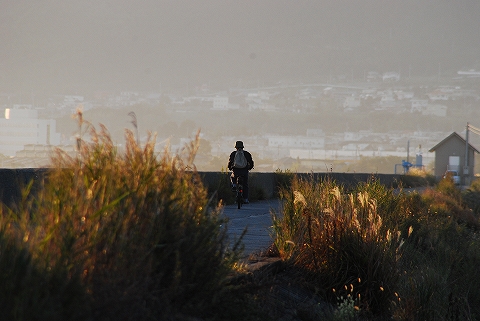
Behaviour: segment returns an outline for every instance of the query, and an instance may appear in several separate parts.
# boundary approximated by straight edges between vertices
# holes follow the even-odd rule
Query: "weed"
[[[346,297],[340,297],[339,302],[337,308],[334,313],[334,320],[343,321],[347,321],[352,320],[356,317],[357,312],[355,308],[355,300],[349,295]]]
[[[379,214],[377,201],[366,191],[366,187],[359,187],[355,193],[345,193],[343,187],[328,179],[316,181],[309,179],[293,178],[291,190],[283,190],[282,196],[284,201],[283,214],[281,218],[274,215],[275,244],[279,250],[281,257],[305,268],[310,272],[316,286],[323,288],[324,295],[328,297],[328,289],[341,287],[345,284],[350,284],[361,278],[362,282],[355,286],[356,294],[361,294],[361,309],[375,313],[386,313],[396,282],[396,270],[395,259],[397,239],[391,236],[393,232],[385,232],[382,227],[382,218]],[[372,184],[370,188],[372,193],[377,192],[381,196],[382,191]]]
[[[154,151],[155,139],[151,135],[141,147],[131,131],[126,131],[125,153],[119,153],[106,128],[102,126],[99,132],[85,120],[78,112],[79,134],[77,142],[78,152],[76,157],[71,157],[59,150],[52,160],[52,167],[44,186],[33,200],[27,198],[17,209],[3,210],[3,225],[8,232],[4,238],[12,259],[20,262],[33,280],[28,292],[17,294],[11,291],[12,302],[38,302],[39,294],[53,288],[60,301],[56,302],[60,315],[72,315],[82,307],[80,311],[91,312],[91,317],[100,320],[108,318],[141,320],[155,318],[160,319],[177,315],[207,315],[223,292],[226,278],[239,257],[239,243],[229,246],[220,208],[208,202],[207,193],[195,169],[193,162],[199,138],[172,157],[168,150],[159,155]],[[22,277],[11,278],[11,288],[21,288]],[[15,314],[24,305],[12,306],[11,314]],[[68,302],[58,306],[63,300]]]

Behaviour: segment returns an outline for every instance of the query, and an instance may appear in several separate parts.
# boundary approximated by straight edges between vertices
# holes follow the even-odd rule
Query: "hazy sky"
[[[172,85],[199,85],[203,83],[232,85],[244,81],[277,81],[287,79],[302,79],[306,81],[330,74],[345,74],[360,78],[364,71],[373,70],[381,72],[393,70],[414,75],[430,75],[439,72],[452,73],[461,68],[480,68],[480,0],[293,0],[289,1],[275,0],[171,0],[0,0],[0,92],[19,90],[27,91],[82,92],[96,90],[153,90]]]

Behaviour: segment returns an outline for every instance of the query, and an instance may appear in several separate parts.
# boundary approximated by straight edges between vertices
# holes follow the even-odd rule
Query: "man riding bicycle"
[[[242,176],[243,178],[243,187],[244,203],[249,204],[248,195],[248,174],[249,170],[253,169],[254,163],[252,156],[248,151],[244,150],[244,146],[242,141],[237,141],[235,145],[236,150],[231,153],[229,159],[228,163],[227,168],[232,171],[230,178],[232,186],[232,190],[236,188],[237,177]]]

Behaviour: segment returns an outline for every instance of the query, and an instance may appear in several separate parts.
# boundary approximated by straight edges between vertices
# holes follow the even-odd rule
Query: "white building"
[[[38,110],[28,109],[13,109],[7,108],[4,112],[4,118],[0,118],[0,154],[7,156],[15,156],[16,152],[24,149],[24,146],[32,144],[37,145],[60,145],[60,134],[56,132],[56,121],[52,119],[38,119]]]
[[[325,137],[291,136],[269,136],[268,139],[268,147],[272,148],[284,148],[288,149],[293,148],[300,148],[311,149],[324,148],[325,144]]]
[[[398,100],[410,100],[414,98],[414,92],[407,92],[400,90],[394,92]]]
[[[213,98],[213,105],[212,110],[222,110],[239,109],[240,106],[237,104],[230,104],[229,101],[229,97],[227,96],[217,96]]]
[[[305,100],[312,99],[316,99],[318,96],[318,92],[310,88],[306,88],[299,91],[295,96],[299,99]]]
[[[84,101],[84,97],[82,96],[66,95],[64,98],[64,102],[66,103],[70,103],[75,104],[82,103]]]
[[[428,105],[428,100],[424,99],[412,99],[411,102],[411,107],[410,112],[422,112]]]
[[[344,111],[351,111],[355,110],[361,106],[361,102],[359,98],[355,96],[351,95],[353,96],[349,96],[345,97],[345,100],[343,104]]]
[[[382,79],[384,81],[399,81],[400,79],[400,74],[396,72],[387,72],[383,74]]]
[[[368,130],[369,131],[361,131],[363,130],[356,132],[344,132],[342,141],[347,142],[355,141],[359,141],[371,135],[372,135],[372,131]]]
[[[422,115],[433,115],[441,117],[446,117],[447,113],[447,106],[441,105],[429,105],[424,109],[422,111]]]
[[[271,111],[276,111],[277,109],[275,106],[275,105],[263,103],[263,102],[261,103],[249,103],[247,104],[249,112],[250,111],[256,110]]]
[[[392,91],[388,91],[384,93],[383,92],[379,105],[380,108],[389,108],[396,107],[396,101],[395,96]]]
[[[369,71],[366,76],[366,80],[369,82],[373,82],[377,81],[382,78],[380,74],[377,72],[373,71]]]
[[[457,72],[458,75],[467,76],[465,77],[473,78],[480,77],[480,71],[476,71],[475,69],[472,69],[464,71],[461,70]]]
[[[435,91],[428,93],[427,95],[431,101],[448,101],[450,98],[450,93],[446,92],[442,90],[435,90]]]
[[[224,109],[222,110],[228,109],[229,101],[228,96],[217,96],[213,98],[213,109]]]

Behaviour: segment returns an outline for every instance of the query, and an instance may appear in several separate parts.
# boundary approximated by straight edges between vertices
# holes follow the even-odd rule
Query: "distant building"
[[[218,110],[225,110],[229,109],[229,100],[228,96],[217,96],[213,98],[213,108],[211,109]]]
[[[365,131],[353,132],[347,131],[345,132],[344,132],[342,141],[346,142],[357,141],[358,141],[372,134],[372,132],[370,131]]]
[[[382,78],[378,72],[373,71],[369,71],[366,76],[366,81],[369,82],[375,82]]]
[[[4,110],[4,118],[0,118],[0,154],[7,156],[15,156],[16,152],[24,149],[24,146],[32,144],[37,145],[60,145],[60,134],[56,132],[56,121],[52,119],[38,119],[38,111],[33,109],[12,109],[8,108]]]
[[[421,112],[426,108],[428,104],[428,100],[424,99],[412,99],[411,102],[411,107],[410,112]]]
[[[310,88],[305,88],[296,93],[296,97],[299,99],[305,100],[312,99],[316,99],[318,96],[318,92]]]
[[[391,91],[387,91],[382,94],[378,107],[380,108],[378,109],[392,108],[397,106],[395,96],[393,92]]]
[[[440,117],[446,117],[447,111],[447,106],[441,105],[432,105],[428,104],[422,111],[422,115],[434,115]]]
[[[479,152],[476,148],[469,144],[468,145],[468,154],[466,151],[467,147],[466,140],[461,137],[458,133],[454,132],[429,150],[429,152],[435,152],[434,175],[439,179],[443,177],[447,170],[456,170],[461,178],[461,183],[464,185],[469,185],[474,176],[474,155]],[[465,168],[465,155],[468,155],[468,168]]]
[[[398,100],[404,100],[413,99],[414,97],[414,92],[407,92],[400,90],[396,90],[398,91],[394,91],[395,94]]]
[[[383,74],[382,79],[384,81],[399,81],[400,79],[400,74],[396,72],[387,72]]]
[[[361,106],[361,102],[359,98],[355,96],[348,96],[344,98],[346,99],[345,100],[343,104],[344,111],[351,111],[355,110]]]
[[[248,110],[250,111],[255,110],[272,111],[276,111],[277,109],[275,105],[264,103],[262,102],[258,103],[252,102],[254,103],[247,103]]]
[[[324,148],[325,144],[325,140],[324,136],[269,136],[268,139],[268,147],[273,148],[271,147],[278,148],[284,148],[288,149],[293,148],[318,149]]]
[[[307,129],[307,137],[324,137],[325,135],[324,131],[322,129],[314,128],[309,128],[311,129]]]
[[[463,71],[461,70],[456,73],[459,75],[465,76],[471,78],[475,78],[480,77],[480,71],[476,71],[475,69],[469,69],[471,70]]]
[[[74,104],[82,103],[84,101],[84,97],[83,96],[79,96],[67,95],[64,98],[64,102],[66,103],[68,102]]]
[[[439,100],[441,101],[445,101],[449,100],[451,94],[441,90],[435,90],[435,91],[428,93],[427,95],[431,101],[437,101]]]

